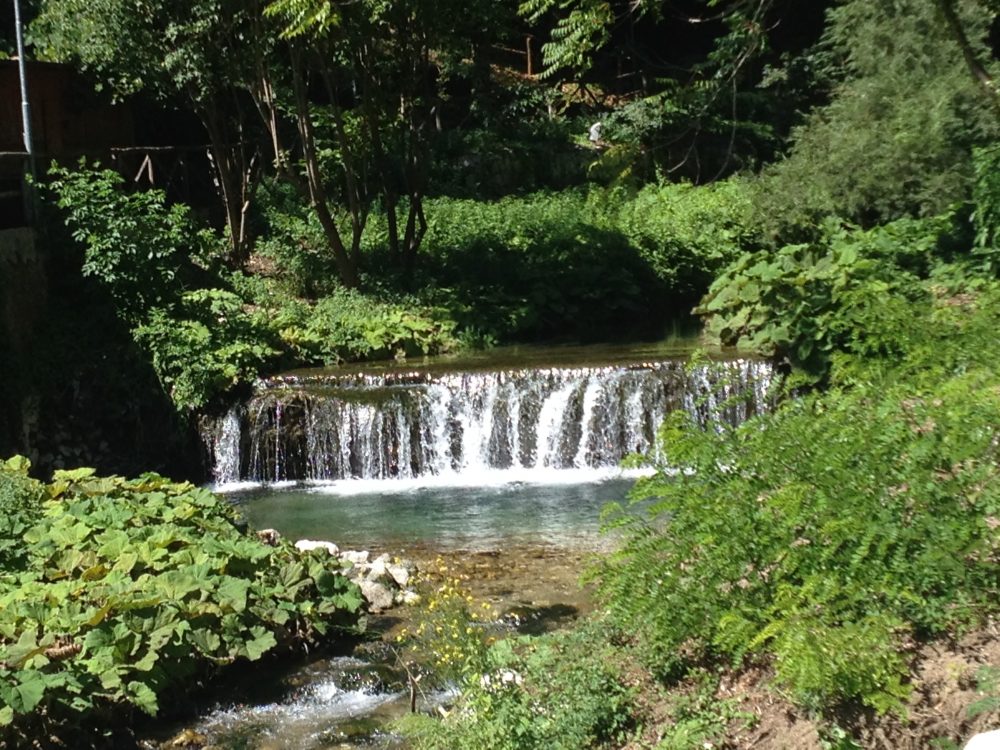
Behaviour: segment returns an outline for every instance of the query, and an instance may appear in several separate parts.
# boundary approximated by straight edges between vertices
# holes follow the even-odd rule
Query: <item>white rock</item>
[[[339,555],[340,551],[338,546],[331,542],[302,539],[295,542],[295,546],[298,550],[307,552],[317,549],[325,549],[330,555]]]
[[[393,604],[393,595],[387,587],[380,583],[363,579],[359,584],[362,595],[369,604],[372,611],[377,612],[391,608]]]
[[[396,603],[410,606],[418,604],[422,601],[421,596],[412,589],[396,590],[394,597]]]
[[[389,574],[387,570],[386,562],[382,558],[378,558],[372,562],[367,571],[365,577],[369,580],[382,582],[389,578]]]
[[[357,582],[365,578],[370,566],[365,563],[356,564],[352,563],[352,568],[345,574],[353,581]]]
[[[410,572],[402,565],[388,565],[386,569],[389,575],[401,589],[407,586],[410,579]]]
[[[347,561],[357,565],[367,564],[369,561],[370,553],[366,550],[360,551],[348,550],[339,553],[341,560]]]
[[[995,730],[978,734],[972,737],[964,747],[964,750],[1000,750],[1000,730]]]

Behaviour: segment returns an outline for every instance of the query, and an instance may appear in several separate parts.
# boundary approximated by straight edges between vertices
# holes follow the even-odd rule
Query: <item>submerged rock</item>
[[[205,735],[190,729],[185,729],[160,746],[165,749],[184,750],[191,750],[205,747],[208,740]]]

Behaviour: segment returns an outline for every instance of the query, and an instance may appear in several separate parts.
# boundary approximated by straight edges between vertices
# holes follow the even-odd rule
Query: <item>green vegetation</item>
[[[495,638],[485,620],[495,619],[496,613],[487,601],[478,605],[465,588],[465,581],[449,576],[446,567],[439,563],[440,585],[425,585],[421,604],[412,626],[397,637],[402,652],[398,658],[406,663],[413,689],[458,684],[462,689],[461,699],[447,711],[444,720],[414,713],[399,724],[416,746],[433,750],[462,750],[485,747],[507,750],[576,749],[623,739],[629,734],[634,691],[626,686],[615,647],[603,639],[598,623],[570,632],[536,638],[516,637]]]
[[[603,745],[610,741],[623,740],[628,734],[630,692],[622,684],[622,676],[610,657],[611,649],[583,630],[536,639],[506,639],[498,641],[484,653],[482,671],[468,675],[461,699],[444,720],[413,716],[406,724],[418,747],[439,750],[463,750],[487,747],[499,750],[541,750],[546,747],[566,750]]]
[[[781,323],[814,321],[808,330],[790,326],[790,360],[815,367],[794,381],[799,387],[822,374],[824,387],[787,396],[780,408],[737,427],[705,430],[684,413],[675,413],[661,429],[658,474],[637,484],[631,503],[609,509],[608,523],[623,538],[619,549],[595,569],[604,615],[570,633],[533,641],[512,641],[488,651],[494,661],[467,661],[457,710],[434,729],[427,719],[416,729],[417,747],[471,746],[520,732],[524,702],[538,713],[594,718],[589,684],[572,670],[578,660],[599,652],[601,669],[646,675],[656,687],[690,697],[700,669],[769,667],[773,686],[807,712],[832,719],[846,706],[864,706],[876,713],[903,712],[912,687],[908,679],[914,645],[973,627],[998,612],[997,527],[1000,523],[1000,491],[995,458],[1000,420],[1000,380],[992,352],[1000,319],[1000,287],[974,264],[950,262],[940,249],[954,242],[952,219],[897,222],[875,230],[838,230],[829,234],[824,266],[787,248],[775,254],[775,264],[789,262],[786,273],[756,271],[760,299],[774,302],[756,309],[758,331],[770,331]],[[692,717],[677,703],[659,747],[693,747],[728,736],[740,712],[708,686]],[[482,687],[484,676],[507,669],[523,679],[498,697]],[[642,731],[643,708],[623,694],[617,726]],[[554,647],[562,654],[557,663],[532,666],[530,657]],[[555,669],[567,669],[567,689],[558,692],[546,680]],[[802,356],[804,342],[815,342],[821,357]],[[850,743],[850,733],[831,724],[828,732]],[[736,280],[746,269],[743,259],[727,273]],[[578,746],[604,747],[597,733]],[[823,303],[794,317],[811,299]]]
[[[426,259],[410,283],[400,275],[365,273],[361,290],[343,288],[322,249],[323,237],[310,216],[301,212],[287,193],[276,188],[262,204],[269,239],[259,242],[255,255],[256,271],[228,270],[219,264],[216,242],[206,230],[198,230],[189,212],[181,203],[168,207],[163,192],[126,193],[118,174],[104,169],[55,169],[49,186],[70,230],[84,248],[83,274],[97,280],[147,356],[165,391],[180,410],[190,412],[211,405],[238,386],[277,368],[440,353],[466,346],[501,342],[607,338],[628,327],[634,336],[658,337],[669,314],[685,316],[716,272],[760,241],[746,223],[750,210],[746,185],[734,180],[697,190],[686,184],[649,185],[634,195],[622,189],[536,194],[489,203],[439,197],[426,201],[430,219],[424,241]],[[389,263],[382,243],[387,223],[372,218],[364,261],[373,269]]]
[[[828,70],[826,84],[832,89],[829,103],[812,111],[791,134],[792,147],[789,156],[764,170],[757,201],[764,222],[791,235],[830,214],[868,223],[912,215],[931,215],[946,211],[954,202],[967,198],[972,175],[972,146],[988,143],[999,135],[995,96],[986,95],[970,72],[953,30],[942,21],[940,6],[947,3],[914,0],[892,3],[874,3],[855,0],[831,8],[815,64]],[[986,29],[993,15],[982,2],[960,3],[965,33],[975,46],[969,55],[986,57]]]
[[[17,457],[0,465],[0,500],[5,513],[0,546],[4,564],[0,579],[0,739],[15,746],[72,742],[76,746],[97,744],[100,737],[128,728],[133,708],[151,715],[171,706],[193,683],[214,676],[221,666],[288,653],[354,627],[362,601],[356,586],[343,575],[334,558],[298,553],[286,543],[270,547],[245,530],[230,505],[207,491],[149,474],[134,480],[97,476],[90,468],[57,473],[48,486],[27,478],[27,461]]]
[[[664,672],[709,656],[738,663],[765,655],[774,660],[777,681],[802,705],[822,709],[853,699],[882,711],[900,707],[907,694],[906,639],[932,637],[972,623],[995,608],[997,593],[994,527],[1000,505],[994,463],[997,415],[996,371],[986,352],[996,329],[1000,306],[993,290],[964,303],[949,296],[909,307],[904,317],[876,302],[860,325],[874,327],[884,320],[893,328],[875,334],[896,340],[904,354],[892,367],[849,359],[834,369],[830,390],[790,401],[778,412],[731,431],[703,432],[676,418],[664,428],[662,448],[673,463],[692,469],[690,475],[658,477],[637,487],[636,498],[655,497],[651,510],[626,517],[629,541],[603,573],[604,593],[622,624],[642,634]]]
[[[880,355],[900,355],[906,346],[893,329],[880,336],[879,327],[867,330],[865,326],[881,315],[910,314],[902,309],[906,301],[924,296],[920,282],[929,276],[935,263],[953,252],[960,230],[954,217],[948,216],[928,220],[902,219],[865,231],[831,220],[824,226],[817,241],[784,246],[776,250],[744,255],[718,275],[696,311],[706,317],[706,333],[724,345],[782,358],[800,369],[820,377],[828,370],[835,353],[861,345]],[[897,303],[896,307],[884,304],[887,296]]]
[[[462,599],[439,603],[443,642],[415,643],[433,657],[424,665],[463,688],[454,709],[442,720],[416,716],[408,725],[418,747],[601,747],[633,741],[660,748],[704,747],[750,721],[719,688],[724,670],[758,669],[801,709],[823,719],[826,744],[852,748],[850,711],[903,712],[914,644],[952,635],[997,614],[998,440],[1000,377],[993,359],[1000,322],[1000,98],[996,0],[844,0],[814,3],[708,0],[672,6],[647,0],[527,0],[517,9],[496,3],[167,0],[36,0],[30,36],[35,55],[71,63],[116,100],[184,111],[209,147],[199,204],[186,205],[172,191],[142,190],[102,167],[54,168],[43,191],[54,303],[23,351],[0,351],[5,371],[18,375],[2,396],[7,444],[47,432],[45,467],[83,457],[92,441],[108,464],[118,461],[158,383],[180,434],[202,412],[220,409],[256,378],[285,368],[440,353],[502,343],[654,338],[696,307],[709,342],[769,356],[788,376],[778,409],[739,427],[705,431],[677,415],[661,431],[658,471],[608,517],[623,539],[620,550],[594,571],[605,612],[570,632],[489,644]],[[175,687],[225,664],[290,650],[357,611],[357,592],[317,559],[264,545],[239,529],[229,508],[205,492],[149,475],[131,481],[77,470],[42,485],[17,458],[0,465],[0,724],[11,742],[71,736],[85,726],[112,733],[132,708],[154,712]],[[91,417],[123,393],[126,403],[90,434]],[[651,716],[641,692],[660,695],[666,713]]]

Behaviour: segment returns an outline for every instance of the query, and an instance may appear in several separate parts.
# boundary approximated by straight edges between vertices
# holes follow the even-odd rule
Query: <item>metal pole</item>
[[[24,48],[23,29],[21,17],[20,0],[13,0],[14,8],[16,44],[18,59],[18,66],[20,85],[24,147],[28,157],[32,176],[35,176],[35,157],[32,136],[30,107],[26,71],[26,61]]]
[[[36,215],[35,192],[35,181],[37,177],[36,162],[32,136],[31,117],[26,69],[26,58],[24,49],[23,30],[21,15],[20,0],[13,0],[15,23],[15,31],[21,99],[23,134],[24,145],[27,157],[30,180],[26,177],[22,179],[26,223],[30,226],[34,225]]]

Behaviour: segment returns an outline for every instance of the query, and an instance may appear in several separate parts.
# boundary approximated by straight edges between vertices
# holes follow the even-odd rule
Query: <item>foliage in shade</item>
[[[58,207],[63,210],[66,224],[73,236],[85,249],[82,275],[97,278],[110,293],[122,318],[132,326],[141,321],[152,307],[173,303],[185,285],[185,276],[190,275],[191,259],[213,243],[211,232],[199,231],[188,207],[182,204],[169,205],[162,190],[131,192],[125,190],[123,178],[115,171],[90,167],[82,162],[77,170],[54,166],[47,188],[55,195]]]
[[[150,353],[153,366],[165,390],[178,409],[191,410],[205,406],[212,397],[253,379],[280,355],[274,344],[276,337],[264,316],[245,311],[243,301],[232,292],[216,289],[204,289],[183,293],[174,307],[152,309],[143,323],[133,330],[134,339]]]
[[[40,517],[42,501],[45,495],[44,487],[38,482],[28,477],[26,472],[30,465],[24,457],[16,457],[0,462],[0,570],[19,570],[27,563],[27,556],[20,538]]]
[[[975,228],[975,250],[978,255],[983,256],[989,267],[994,272],[1000,268],[1000,225],[1000,143],[978,149],[974,154],[974,162],[976,179],[973,194],[973,221]]]
[[[699,188],[687,183],[648,185],[634,195],[612,201],[613,220],[648,264],[669,296],[694,303],[724,267],[755,249],[761,242],[751,223],[751,202],[746,183],[736,178]]]
[[[344,576],[335,557],[299,553],[286,542],[270,547],[244,528],[232,507],[206,490],[148,474],[134,480],[97,476],[89,469],[58,472],[46,487],[26,480],[27,462],[16,459],[0,466],[4,488],[17,481],[24,489],[24,504],[39,502],[37,524],[0,540],[18,545],[24,565],[0,572],[0,738],[17,744],[39,737],[87,742],[90,735],[128,723],[133,707],[151,715],[177,698],[176,688],[213,675],[218,666],[291,651],[353,626],[362,603],[357,587]]]

